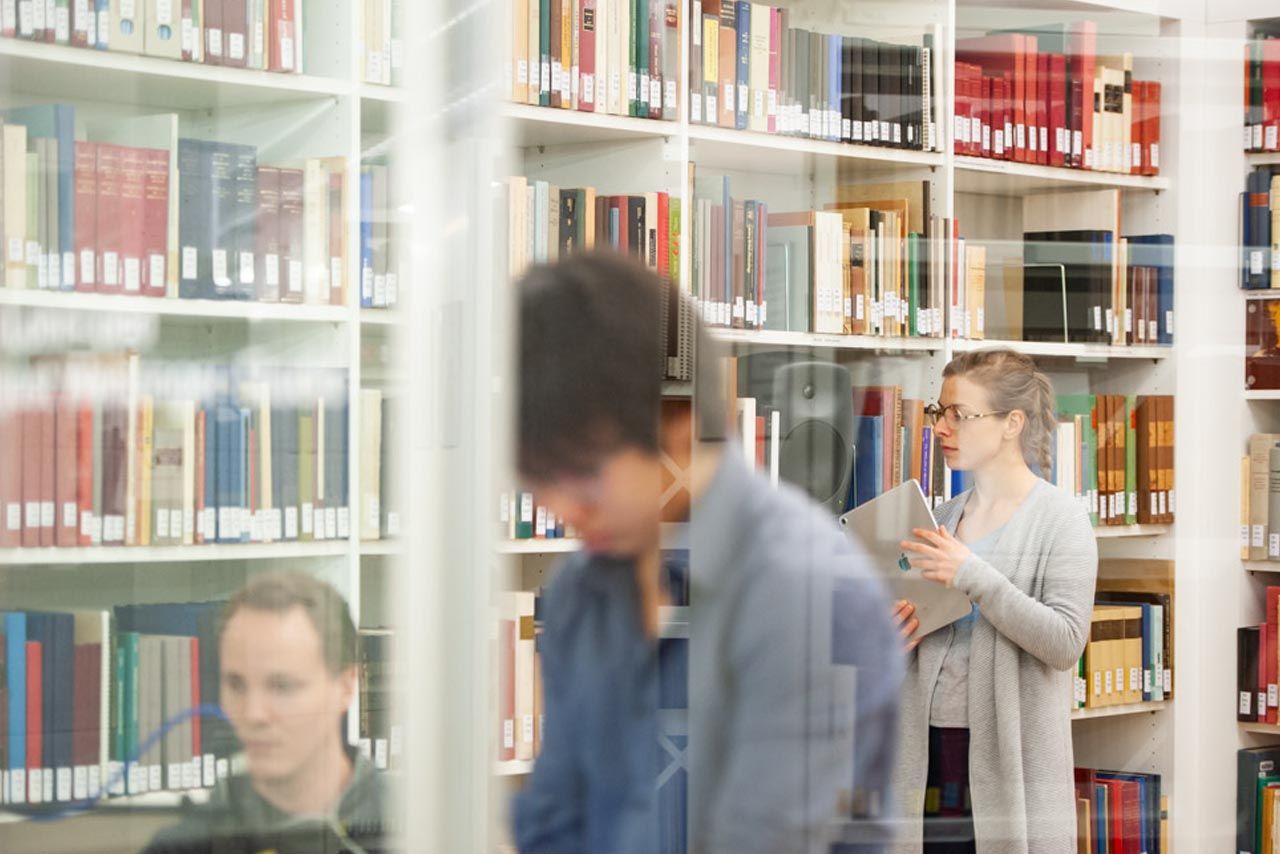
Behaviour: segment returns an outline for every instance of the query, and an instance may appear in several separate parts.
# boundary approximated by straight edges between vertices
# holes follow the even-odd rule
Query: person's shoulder
[[[182,815],[178,821],[157,831],[144,850],[142,854],[203,854],[212,850],[213,840],[229,825],[230,813],[227,803],[218,796],[205,803],[195,803],[188,799],[184,800]]]
[[[1036,497],[1038,504],[1035,510],[1041,524],[1053,529],[1069,533],[1077,533],[1091,530],[1089,515],[1077,498],[1051,483],[1042,479],[1036,483]]]

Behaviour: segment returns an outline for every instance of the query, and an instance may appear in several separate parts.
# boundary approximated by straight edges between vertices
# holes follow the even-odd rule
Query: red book
[[[144,248],[143,219],[145,211],[146,163],[144,149],[121,145],[120,213],[123,223],[120,229],[121,237],[121,271],[123,292],[127,295],[138,295],[142,293],[143,277],[142,271]]]
[[[781,68],[782,10],[778,8],[770,8],[770,15],[769,88],[769,101],[766,106],[767,118],[767,132],[772,133],[777,133],[778,93],[781,87]],[[701,26],[700,22],[693,22],[692,26]]]
[[[30,793],[40,791],[41,775],[29,773],[42,768],[43,752],[43,652],[41,642],[26,641],[26,675],[27,703],[26,710],[28,789]]]
[[[34,408],[28,408],[21,413],[21,427],[22,515],[21,546],[30,548],[40,546],[40,523],[41,519],[40,498],[41,475],[40,471],[42,445],[40,412]]]
[[[74,647],[74,659],[72,762],[74,766],[96,765],[100,758],[101,735],[100,729],[101,675],[101,661],[102,647],[100,643],[81,643]]]
[[[657,192],[658,221],[656,229],[657,245],[657,271],[660,277],[666,279],[670,278],[669,259],[669,195],[665,192]]]
[[[195,39],[200,38],[199,29],[194,24],[194,0],[181,0],[181,24],[184,34],[182,40],[181,57],[183,61],[193,61],[195,57]]]
[[[1130,149],[1131,165],[1130,174],[1139,175],[1145,174],[1144,157],[1147,150],[1142,138],[1145,127],[1144,117],[1146,108],[1145,97],[1145,83],[1136,79],[1131,81],[1131,99],[1132,107],[1130,119],[1130,128],[1131,140]]]
[[[302,272],[304,262],[303,215],[304,175],[301,169],[280,169],[280,201],[278,225],[279,229],[280,250],[281,302],[299,303],[303,300]]]
[[[92,292],[96,289],[97,273],[96,253],[97,195],[97,145],[91,142],[76,141],[74,162],[76,263],[78,273],[75,277],[76,291]]]
[[[1036,80],[1036,108],[1038,136],[1037,164],[1048,165],[1050,161],[1051,139],[1050,129],[1051,119],[1050,113],[1051,97],[1049,53],[1039,53],[1034,55],[1037,63]]]
[[[1153,176],[1158,175],[1160,163],[1159,156],[1161,129],[1161,83],[1157,81],[1147,81],[1144,88],[1147,105],[1145,111],[1145,127],[1143,133],[1143,138],[1146,149],[1144,156],[1145,174]]]
[[[258,201],[256,223],[255,272],[258,300],[265,302],[277,302],[280,298],[280,238],[279,219],[281,170],[275,167],[259,166],[257,171]]]
[[[204,63],[214,65],[224,64],[225,44],[223,18],[223,0],[204,0],[202,8],[202,27],[205,41],[204,46]]]
[[[23,513],[23,412],[0,392],[0,548],[15,548],[22,545]]]
[[[1069,127],[1067,122],[1066,57],[1062,54],[1050,54],[1049,59],[1049,80],[1050,90],[1049,95],[1050,123],[1050,165],[1059,167],[1067,165],[1067,153],[1069,149]]]
[[[93,480],[94,454],[98,452],[94,442],[93,423],[93,407],[89,405],[81,405],[77,410],[77,460],[76,489],[79,523],[76,542],[81,546],[92,545],[92,527],[91,522],[94,507]]]
[[[206,411],[201,408],[195,411],[194,446],[194,513],[196,522],[193,543],[202,545],[205,541],[204,520],[206,480]]]
[[[53,463],[54,467],[54,506],[55,512],[54,545],[65,548],[76,547],[79,543],[79,503],[78,499],[79,473],[77,454],[79,410],[65,395],[59,395],[54,409],[54,423],[55,439]]]
[[[1092,105],[1084,102],[1084,82],[1073,76],[1070,81],[1069,105],[1070,115],[1069,119],[1071,139],[1071,153],[1069,164],[1072,168],[1084,168],[1084,154],[1082,130],[1085,115],[1092,116]]]
[[[1262,102],[1263,128],[1263,150],[1274,151],[1280,148],[1280,75],[1280,39],[1264,39],[1261,46],[1262,64]]]
[[[1265,653],[1266,680],[1263,684],[1267,693],[1266,722],[1272,724],[1277,723],[1277,685],[1278,681],[1277,664],[1277,631],[1280,624],[1280,586],[1268,586],[1266,595],[1267,645]]]
[[[190,637],[191,709],[199,709],[202,701],[200,681],[199,637]],[[191,718],[192,742],[192,756],[198,758],[203,754],[201,723],[202,719],[200,714],[194,714]]]
[[[970,63],[957,62],[955,66],[955,115],[956,119],[955,142],[955,150],[957,154],[973,156],[972,133],[971,87],[970,83],[973,67]]]
[[[601,91],[596,79],[595,66],[596,40],[596,0],[582,0],[579,24],[579,96],[578,103],[580,111],[595,112],[597,92]]]
[[[1082,20],[1071,24],[1068,39],[1068,71],[1073,87],[1072,97],[1073,135],[1078,132],[1080,136],[1078,167],[1090,169],[1096,168],[1091,144],[1093,129],[1093,85],[1096,64],[1097,22]],[[1082,86],[1078,98],[1073,89],[1078,82]],[[1073,154],[1078,146],[1073,138]],[[1079,109],[1079,121],[1075,122],[1077,109]]]
[[[498,687],[499,709],[498,757],[501,762],[515,759],[515,679],[514,668],[515,646],[515,620],[504,619],[499,622],[498,643]]]
[[[345,259],[346,251],[344,209],[343,202],[344,174],[339,171],[333,171],[328,174],[328,195],[330,266],[330,304],[340,306],[345,304],[346,263]],[[398,292],[398,270],[390,270],[386,271],[388,281],[396,281],[397,285],[386,290]],[[394,252],[391,257],[399,257]]]
[[[1266,722],[1269,705],[1268,688],[1267,649],[1274,649],[1275,644],[1269,630],[1269,625],[1265,622],[1259,625],[1258,675],[1257,718],[1259,722]]]
[[[1023,55],[1024,91],[1023,95],[1026,131],[1025,163],[1039,163],[1039,136],[1040,116],[1038,47],[1035,37],[1027,37],[1024,42],[1025,51]]]
[[[246,67],[249,50],[247,0],[221,0],[223,37],[224,43],[223,64],[238,67]]]
[[[981,130],[980,144],[982,157],[991,158],[993,154],[992,143],[993,116],[992,105],[992,88],[993,78],[984,75],[979,77],[981,89],[979,100],[979,123]]]
[[[269,16],[272,22],[272,38],[269,47],[269,70],[280,72],[294,72],[295,43],[297,37],[295,0],[270,0]]]
[[[166,297],[168,290],[168,238],[169,188],[169,152],[164,149],[137,149],[142,159],[144,184],[143,211],[141,223],[141,248],[143,293],[147,296]]]
[[[756,469],[759,471],[767,471],[766,454],[766,439],[765,435],[766,425],[766,418],[763,416],[756,416],[755,421],[755,457]]]
[[[122,152],[120,146],[100,142],[97,146],[97,170],[96,241],[97,261],[96,290],[100,293],[119,293],[122,288],[121,254],[125,230],[130,226],[123,218],[121,193],[122,171]]]
[[[981,79],[984,69],[978,65],[968,64],[965,70],[965,116],[967,121],[968,135],[967,150],[971,156],[982,156],[981,139],[981,114],[980,110],[981,88]]]

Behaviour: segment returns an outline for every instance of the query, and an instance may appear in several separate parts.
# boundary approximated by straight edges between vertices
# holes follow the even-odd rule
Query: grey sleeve
[[[1071,516],[1048,522],[1042,536],[1031,538],[1030,542],[1044,542],[1048,553],[1041,595],[1038,599],[1024,593],[992,565],[975,555],[970,555],[958,569],[953,584],[976,603],[983,617],[998,631],[1028,653],[1053,668],[1064,671],[1073,668],[1084,650],[1090,625],[1097,570],[1097,546],[1092,530],[1083,518]],[[1038,554],[1024,554],[1010,557],[1021,561],[1038,561]],[[1054,518],[1042,515],[1042,521]]]

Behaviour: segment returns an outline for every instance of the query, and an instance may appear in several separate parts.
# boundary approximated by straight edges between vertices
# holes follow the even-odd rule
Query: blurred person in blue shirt
[[[521,852],[746,852],[879,851],[888,839],[887,786],[894,751],[902,650],[880,585],[853,544],[817,505],[788,485],[775,489],[744,462],[742,449],[726,441],[729,421],[719,359],[699,323],[694,322],[696,392],[693,409],[661,406],[667,350],[664,317],[676,318],[675,287],[618,254],[585,254],[530,270],[519,284],[517,466],[543,505],[576,530],[585,547],[558,568],[544,595],[541,647],[546,717],[541,751],[528,784],[513,804],[514,838]],[[659,640],[661,608],[672,601],[661,559],[663,499],[690,516],[691,575],[687,661]],[[672,680],[686,679],[688,708],[684,726],[666,712]],[[672,461],[689,457],[693,450],[681,489],[671,489]],[[674,805],[663,787],[687,772],[687,803],[678,789]]]

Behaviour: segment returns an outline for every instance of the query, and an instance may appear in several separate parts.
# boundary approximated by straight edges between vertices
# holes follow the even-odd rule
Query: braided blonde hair
[[[1026,424],[1020,436],[1023,455],[1029,467],[1039,470],[1042,477],[1048,478],[1052,469],[1053,447],[1057,431],[1056,399],[1052,383],[1029,356],[1008,348],[992,348],[958,354],[944,369],[943,379],[963,376],[987,390],[993,409],[1006,411],[1019,410],[1026,415]]]

